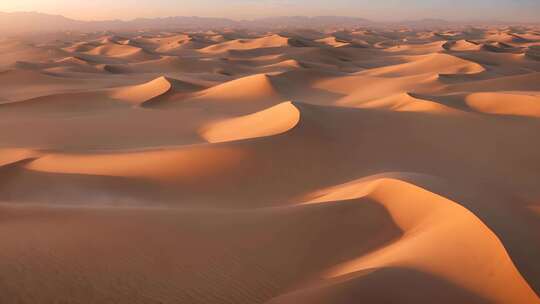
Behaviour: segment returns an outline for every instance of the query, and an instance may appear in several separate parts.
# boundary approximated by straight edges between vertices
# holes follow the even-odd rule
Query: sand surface
[[[178,32],[66,33],[44,37],[16,36],[0,39],[0,303],[130,303],[341,304],[364,303],[540,303],[540,56],[540,28],[486,27],[472,30],[352,30],[257,32],[227,30]]]

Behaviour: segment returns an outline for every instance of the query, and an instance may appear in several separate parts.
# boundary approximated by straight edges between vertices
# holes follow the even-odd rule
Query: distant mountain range
[[[114,30],[172,29],[208,29],[231,28],[266,29],[283,28],[349,28],[365,26],[396,26],[401,25],[411,27],[446,27],[451,25],[464,24],[436,19],[427,19],[387,23],[375,22],[362,18],[334,16],[325,16],[307,17],[301,16],[271,17],[252,20],[236,20],[221,18],[183,16],[160,18],[140,18],[128,21],[117,20],[95,21],[83,21],[71,19],[60,15],[52,15],[32,12],[0,13],[0,33],[5,34],[50,32],[59,31],[91,31]],[[504,24],[501,22],[488,22],[492,23]]]

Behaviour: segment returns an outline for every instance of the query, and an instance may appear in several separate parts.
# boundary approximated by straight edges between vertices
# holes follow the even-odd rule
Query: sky
[[[28,11],[63,15],[74,19],[91,20],[121,19],[126,20],[142,17],[193,16],[216,17],[224,17],[236,19],[249,19],[270,16],[280,16],[303,15],[309,16],[322,15],[350,16],[367,18],[376,21],[386,21],[431,18],[441,18],[449,20],[491,20],[540,22],[540,0],[386,0],[0,0],[0,11],[6,12],[23,11]]]

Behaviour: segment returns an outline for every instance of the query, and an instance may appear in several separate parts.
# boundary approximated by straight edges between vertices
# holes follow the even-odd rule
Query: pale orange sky
[[[139,17],[150,17],[183,16],[190,15],[237,18],[253,18],[267,16],[290,15],[342,15],[362,17],[377,20],[396,20],[430,18],[443,18],[452,20],[479,19],[493,19],[517,21],[540,21],[540,0],[463,0],[443,1],[411,0],[407,1],[389,0],[370,1],[366,0],[215,0],[91,0],[84,1],[76,0],[0,0],[0,11],[34,11],[53,14],[60,14],[71,18],[88,20],[117,19],[131,19]]]

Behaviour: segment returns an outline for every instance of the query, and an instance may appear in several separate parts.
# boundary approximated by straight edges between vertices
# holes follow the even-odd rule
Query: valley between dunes
[[[256,304],[443,303],[540,304],[540,29],[531,27],[486,27],[425,31],[404,29],[298,30],[265,33],[234,30],[175,32],[156,31],[80,33],[76,32],[2,38],[0,44],[0,303],[243,303]]]

